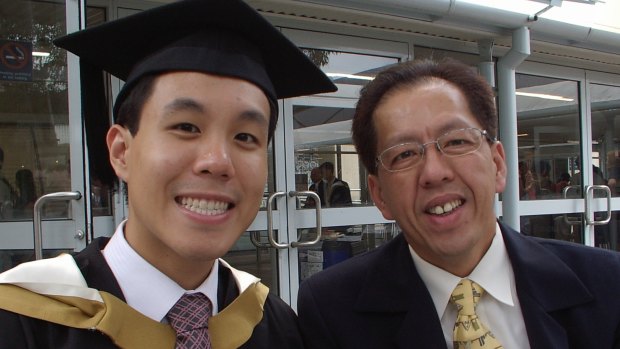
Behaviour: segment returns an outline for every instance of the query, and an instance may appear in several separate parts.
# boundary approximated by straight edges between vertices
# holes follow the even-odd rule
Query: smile
[[[462,204],[462,200],[458,199],[459,200],[453,200],[442,205],[438,205],[430,208],[426,211],[431,214],[440,215],[448,213],[461,206]]]
[[[184,197],[179,200],[182,206],[186,209],[199,214],[211,216],[225,213],[229,208],[229,203],[225,202],[217,201],[213,200],[197,199],[186,197]]]

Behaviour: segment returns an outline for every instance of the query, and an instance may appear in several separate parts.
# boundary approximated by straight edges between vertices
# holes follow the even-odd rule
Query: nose
[[[438,147],[438,142],[430,142],[424,144],[424,155],[422,161],[419,180],[419,184],[424,187],[429,187],[452,179],[454,175],[453,169],[450,165],[448,158],[442,154]]]
[[[235,171],[231,155],[231,145],[226,142],[220,137],[215,137],[202,143],[197,147],[196,158],[194,164],[194,172],[199,175],[208,174],[220,178],[229,178],[235,175]]]

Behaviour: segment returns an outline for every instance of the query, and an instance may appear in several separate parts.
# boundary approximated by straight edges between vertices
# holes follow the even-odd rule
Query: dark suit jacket
[[[116,348],[109,338],[96,331],[74,329],[18,315],[4,310],[0,310],[0,349],[18,349],[48,348],[52,349],[71,348],[86,348],[90,349],[105,348]],[[269,294],[265,304],[264,317],[254,330],[251,338],[240,348],[288,348],[295,349],[303,347],[295,314],[279,297]],[[124,296],[115,278],[101,253],[108,239],[100,238],[91,243],[86,249],[75,256],[76,261],[88,283],[89,287],[108,292],[123,300]],[[222,309],[233,301],[238,295],[238,289],[229,269],[221,266],[219,276],[218,301]]]
[[[332,348],[421,348],[426,349],[447,348],[437,313],[428,290],[416,270],[405,240],[401,234],[382,247],[329,268],[308,279],[301,285],[298,300],[299,321],[307,348],[327,349]],[[506,246],[514,271],[517,290],[530,343],[532,349],[572,348],[592,349],[620,348],[620,253],[553,240],[546,240],[528,237],[500,224]]]
[[[326,184],[325,180],[320,181],[316,186],[316,191],[320,198],[322,204],[324,207],[328,201],[330,206],[331,207],[346,206],[350,206],[352,203],[351,192],[348,183],[337,178],[335,178],[332,184],[332,191],[330,197],[326,197],[325,188]]]

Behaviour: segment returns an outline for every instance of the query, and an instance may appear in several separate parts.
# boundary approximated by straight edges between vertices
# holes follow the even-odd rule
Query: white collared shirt
[[[515,348],[526,349],[530,348],[522,312],[516,290],[513,270],[505,246],[499,226],[496,222],[496,231],[495,236],[489,249],[469,276],[467,277],[485,289],[485,293],[476,307],[476,312],[481,320],[502,344],[506,348]],[[453,290],[462,278],[454,275],[425,261],[409,246],[414,263],[433,300],[438,316],[441,320],[442,329],[449,349],[453,349],[452,341],[454,325],[457,314],[456,306],[448,302]]]
[[[186,290],[145,260],[129,245],[124,236],[125,221],[118,226],[116,231],[102,252],[107,262],[115,276],[125,297],[127,304],[146,316],[158,322],[162,321],[168,312],[181,297],[185,293],[201,292],[211,300],[213,307],[213,315],[217,314],[218,310],[217,294],[219,261],[215,262],[209,275],[201,285],[194,290]]]

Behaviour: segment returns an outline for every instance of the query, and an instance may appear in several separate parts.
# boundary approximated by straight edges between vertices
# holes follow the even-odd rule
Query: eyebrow
[[[204,112],[204,108],[202,104],[199,103],[193,99],[189,98],[178,98],[167,104],[164,108],[164,114],[169,115],[181,111],[190,111],[202,113]]]
[[[199,113],[206,113],[205,108],[202,104],[191,98],[177,98],[164,107],[164,115],[169,116],[177,112],[183,111],[187,111]],[[251,108],[241,112],[237,119],[240,121],[248,121],[267,126],[269,124],[268,117],[259,110]]]
[[[444,124],[437,129],[437,137],[438,137],[450,131],[458,129],[474,127],[475,128],[479,127],[475,125],[470,125],[459,120],[455,120]],[[390,141],[391,146],[399,144],[416,142],[417,143],[423,143],[424,141],[415,136],[413,136],[410,134],[401,134]]]

